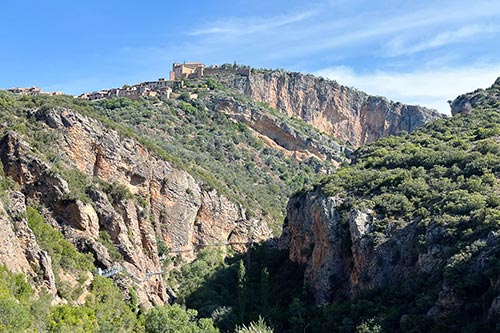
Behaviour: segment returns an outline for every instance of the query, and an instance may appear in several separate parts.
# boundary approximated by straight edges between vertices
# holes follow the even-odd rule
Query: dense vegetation
[[[218,329],[214,327],[211,319],[196,319],[196,311],[186,309],[178,305],[168,305],[157,307],[143,313],[136,313],[135,304],[130,300],[126,300],[122,292],[114,282],[110,279],[98,276],[94,278],[84,305],[70,304],[51,306],[51,297],[46,294],[36,296],[22,274],[13,274],[0,265],[0,332],[27,332],[144,332],[149,333],[170,332],[201,333],[218,333]]]
[[[237,257],[218,264],[204,254],[195,262],[179,272],[186,287],[181,293],[180,301],[213,318],[219,327],[226,328],[263,317],[274,327],[275,332],[405,332],[492,332],[498,329],[498,314],[488,312],[494,301],[500,294],[500,252],[497,236],[500,232],[500,188],[498,182],[500,172],[500,109],[485,107],[472,112],[437,121],[414,133],[382,139],[357,151],[352,164],[325,178],[320,186],[327,194],[344,198],[343,212],[361,208],[373,210],[377,218],[369,237],[375,246],[386,241],[399,229],[411,224],[417,225],[417,235],[414,246],[423,253],[434,244],[440,245],[442,265],[430,272],[418,274],[391,287],[371,290],[349,301],[339,294],[330,305],[316,307],[299,278],[301,270],[287,262],[285,254],[272,253],[262,248],[251,251],[239,261]],[[438,298],[444,285],[461,303],[444,316],[434,318],[428,314]]]
[[[357,151],[352,164],[325,178],[319,186],[328,194],[344,198],[344,212],[359,208],[372,209],[378,218],[369,236],[375,247],[387,240],[394,231],[411,223],[418,226],[418,250],[428,246],[427,231],[439,228],[443,262],[439,269],[413,277],[389,288],[371,290],[349,300],[337,295],[331,304],[318,307],[303,282],[301,268],[287,261],[287,253],[257,245],[245,254],[226,257],[216,250],[203,250],[193,263],[175,267],[169,278],[171,285],[178,287],[176,304],[146,310],[138,305],[133,289],[128,290],[103,277],[94,277],[83,305],[76,301],[82,289],[69,290],[57,276],[59,295],[68,300],[68,304],[51,306],[51,296],[35,293],[26,277],[0,267],[0,331],[13,332],[234,332],[240,333],[299,332],[489,332],[497,330],[498,316],[488,314],[488,309],[500,293],[500,248],[487,242],[500,234],[500,201],[498,180],[500,173],[500,113],[495,104],[488,103],[488,107],[435,122],[414,133],[380,140]],[[0,92],[0,113],[1,131],[13,130],[21,134],[49,161],[57,161],[57,153],[50,144],[58,135],[46,130],[26,113],[26,109],[66,106],[99,119],[127,136],[132,136],[162,156],[204,180],[205,184],[248,206],[254,214],[267,214],[271,220],[279,220],[287,197],[294,191],[312,184],[320,164],[314,160],[299,162],[265,146],[246,126],[235,123],[224,115],[209,110],[204,103],[183,95],[176,101],[114,99],[90,103],[66,97],[21,96]],[[34,204],[27,209],[27,220],[41,248],[51,255],[56,272],[77,271],[83,282],[93,265],[89,257],[81,254],[54,228],[45,223]],[[428,314],[444,284],[463,300],[463,305],[441,318],[431,318]],[[86,200],[85,188],[93,182],[73,170],[59,169],[60,174],[68,181],[73,197]],[[101,183],[101,188],[115,201],[130,194],[115,184]],[[16,185],[8,178],[0,175],[1,194]],[[113,246],[105,232],[99,240],[111,250]],[[214,82],[205,82],[213,89],[223,89]]]
[[[178,271],[174,271],[174,281],[182,282],[182,288],[179,288],[176,302],[197,310],[200,315],[212,318],[216,326],[224,332],[229,332],[236,328],[246,332],[267,332],[271,329],[264,327],[268,325],[273,326],[273,332],[281,332],[286,328],[290,328],[290,322],[298,329],[296,321],[301,314],[293,311],[301,312],[304,308],[299,298],[303,296],[308,299],[303,288],[301,269],[288,261],[286,252],[272,250],[264,245],[252,248],[247,254],[223,258],[218,250],[208,249],[199,253],[197,260],[190,264],[185,264]],[[251,331],[251,327],[256,327],[257,331]]]
[[[430,230],[441,230],[439,242],[443,248],[442,256],[446,261],[441,269],[406,283],[394,290],[383,291],[387,296],[376,294],[377,303],[390,305],[390,313],[374,313],[387,329],[400,329],[395,321],[406,313],[405,329],[425,331],[430,329],[454,331],[477,331],[494,329],[494,323],[485,321],[487,310],[493,299],[500,292],[494,281],[499,281],[500,254],[498,248],[487,243],[488,237],[497,233],[500,227],[500,203],[498,178],[500,174],[500,126],[500,110],[486,107],[467,114],[458,114],[448,119],[439,120],[414,133],[380,140],[359,150],[352,166],[341,170],[324,181],[323,188],[331,195],[339,195],[346,198],[346,209],[365,207],[373,209],[378,216],[371,236],[376,244],[382,242],[399,226],[416,223],[420,234],[417,246],[426,247],[431,241],[426,233]],[[437,323],[430,322],[426,313],[435,300],[442,281],[467,304]],[[483,268],[476,262],[481,257],[486,261]],[[389,299],[399,294],[404,302]]]

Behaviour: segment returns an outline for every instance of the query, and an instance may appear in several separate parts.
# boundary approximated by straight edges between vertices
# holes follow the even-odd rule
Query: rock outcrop
[[[318,188],[314,191],[299,194],[291,198],[287,208],[287,215],[279,245],[283,249],[288,249],[290,260],[304,266],[305,270],[304,281],[313,291],[317,303],[322,304],[330,302],[334,296],[353,297],[363,290],[377,286],[388,285],[410,272],[399,272],[395,274],[394,270],[382,268],[390,266],[389,262],[396,252],[400,251],[400,247],[374,247],[368,236],[375,217],[370,210],[349,212],[347,217],[343,215],[342,207],[344,200],[339,197],[329,197]],[[409,232],[405,238],[411,238],[413,233]]]
[[[451,111],[452,115],[464,112],[469,112],[479,107],[500,107],[500,76],[492,86],[486,89],[478,89],[473,92],[467,93],[459,96],[454,100],[450,102]]]
[[[8,191],[6,197],[0,200],[0,257],[1,263],[7,267],[10,271],[17,273],[23,273],[32,281],[36,292],[44,291],[49,293],[57,299],[55,280],[51,259],[47,252],[40,249],[36,241],[33,233],[29,227],[26,218],[26,212],[25,197],[21,192],[15,191]]]
[[[221,82],[249,96],[254,100],[267,103],[272,107],[290,116],[297,117],[342,141],[357,147],[383,137],[396,134],[402,131],[410,132],[421,126],[428,121],[442,117],[437,111],[418,106],[412,106],[390,101],[383,97],[371,96],[358,90],[341,85],[333,81],[299,73],[279,71],[253,70],[251,76],[235,75],[217,76]]]
[[[346,156],[350,156],[351,150],[344,145],[340,144],[328,136],[302,127],[302,132],[283,121],[276,115],[274,115],[267,109],[256,107],[250,107],[238,102],[234,99],[226,97],[227,98],[213,98],[209,107],[214,110],[228,115],[236,121],[246,124],[263,138],[267,144],[280,150],[288,155],[292,155],[299,160],[304,160],[308,158],[314,157],[320,160],[326,160],[332,162],[335,166],[346,161]]]

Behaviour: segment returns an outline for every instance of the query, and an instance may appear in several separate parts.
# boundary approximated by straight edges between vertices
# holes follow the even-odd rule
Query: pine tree
[[[237,273],[238,298],[238,304],[240,320],[243,321],[245,316],[247,296],[247,274],[245,266],[243,260],[240,260],[239,263]]]

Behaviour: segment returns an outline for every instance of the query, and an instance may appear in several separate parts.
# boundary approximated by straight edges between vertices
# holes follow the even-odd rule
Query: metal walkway
[[[147,281],[152,277],[156,275],[162,275],[163,271],[150,272],[146,272],[144,278],[140,278],[136,276],[136,275],[129,271],[123,266],[120,264],[115,264],[115,265],[107,269],[103,270],[99,268],[96,269],[95,274],[98,275],[106,277],[111,277],[121,272],[125,272],[125,273],[138,283],[142,283]]]
[[[129,276],[138,283],[143,283],[147,281],[152,277],[156,275],[162,275],[163,271],[150,272],[146,272],[144,278],[141,278],[129,271],[123,266],[120,264],[116,264],[111,267],[104,270],[96,267],[95,274],[106,277],[111,277],[121,272],[125,272]],[[252,240],[247,242],[226,242],[207,244],[198,244],[188,248],[181,248],[173,249],[166,252],[169,253],[184,253],[193,252],[198,250],[202,248],[213,247],[218,247],[234,245],[250,245],[254,243]],[[161,256],[160,260],[164,260],[166,258]]]

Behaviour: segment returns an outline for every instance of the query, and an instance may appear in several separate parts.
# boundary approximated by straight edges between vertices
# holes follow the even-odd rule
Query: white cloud
[[[387,44],[383,53],[390,56],[398,56],[407,54],[411,54],[443,46],[450,44],[463,42],[472,39],[473,37],[482,36],[500,31],[500,26],[491,24],[486,25],[472,24],[471,25],[467,25],[455,30],[452,30],[439,33],[435,36],[423,41],[416,41],[410,38],[406,39],[401,37],[397,37],[390,40]]]
[[[222,21],[217,22],[208,26],[193,30],[190,34],[194,36],[213,35],[220,35],[237,36],[255,33],[259,32],[263,32],[295,23],[303,21],[311,17],[315,14],[315,11],[311,10],[303,12],[264,18],[249,17],[243,18],[227,18]]]
[[[463,2],[451,2],[447,5],[440,3],[436,3],[416,8],[412,11],[399,12],[396,8],[392,11],[382,10],[373,10],[363,11],[344,17],[337,17],[333,12],[326,10],[320,11],[313,24],[292,25],[288,36],[277,35],[275,39],[276,44],[283,40],[293,39],[293,44],[286,48],[286,52],[275,52],[271,58],[279,59],[302,56],[309,54],[343,49],[355,46],[361,49],[365,47],[370,48],[370,43],[377,41],[383,44],[387,40],[392,40],[392,51],[415,47],[415,52],[421,49],[436,47],[440,44],[448,43],[455,39],[465,39],[478,34],[482,31],[489,32],[498,31],[498,25],[477,24],[486,20],[492,20],[500,16],[500,6],[490,1],[478,1],[471,5]],[[426,42],[415,43],[423,35],[428,35],[457,24],[465,25],[455,31],[445,32]],[[405,37],[408,43],[402,42],[401,37]]]
[[[416,104],[436,109],[441,112],[449,114],[450,110],[447,101],[452,100],[459,95],[472,91],[478,88],[485,88],[491,86],[500,73],[500,63],[495,64],[480,64],[468,67],[452,68],[432,68],[407,72],[376,71],[369,73],[358,73],[347,67],[343,66],[318,70],[314,74],[335,80],[341,84],[355,87],[370,94],[383,96],[408,104]]]

